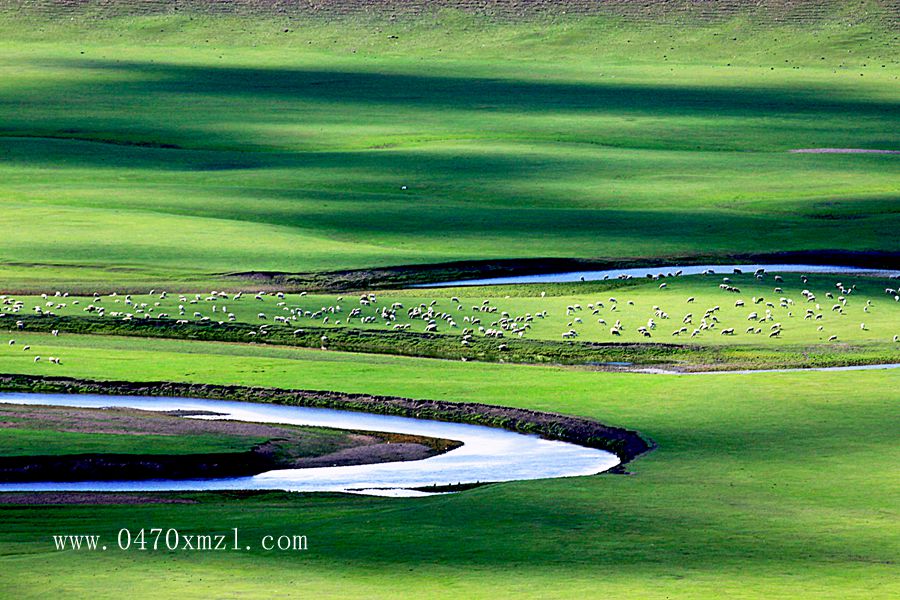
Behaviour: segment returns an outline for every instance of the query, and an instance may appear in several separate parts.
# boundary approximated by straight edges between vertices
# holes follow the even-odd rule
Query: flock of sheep
[[[823,296],[832,305],[826,309],[810,289],[803,289],[797,301],[787,295],[783,289],[784,277],[775,274],[773,292],[777,298],[768,300],[763,296],[752,296],[750,300],[741,297],[734,302],[734,309],[747,308],[746,319],[749,323],[743,333],[750,335],[766,335],[771,338],[780,337],[785,329],[779,318],[792,319],[802,314],[803,320],[811,320],[822,323],[817,326],[818,333],[825,330],[825,316],[828,312],[850,316],[850,298],[857,289],[856,283],[846,286],[841,282],[835,283],[835,292],[827,291]],[[722,306],[718,304],[704,309],[702,313],[688,308],[680,318],[680,325],[671,332],[672,337],[686,336],[693,338],[714,332],[727,336],[733,336],[744,327],[722,325],[719,316]],[[592,317],[597,317],[598,325],[609,326],[609,335],[620,337],[625,329],[618,317],[610,327],[607,319],[623,305],[614,296],[606,300],[586,305]],[[642,337],[651,338],[662,322],[670,319],[669,313],[658,305],[653,305],[653,313],[644,324],[639,325],[636,330]],[[578,337],[579,333],[573,326],[583,325],[583,318],[575,316],[584,310],[580,304],[567,306],[566,315],[573,318],[568,324],[570,329],[562,333],[564,340]],[[717,288],[729,293],[741,294],[741,290],[732,284],[731,278],[723,277]],[[900,290],[886,287],[885,292],[894,302],[900,302]],[[862,306],[862,313],[869,313],[874,305],[870,298]],[[768,275],[761,269],[754,273],[755,280],[764,281]],[[697,298],[690,296],[683,301],[687,305],[695,304]],[[802,274],[799,279],[803,285],[808,284],[808,277]],[[838,341],[838,335],[829,335],[828,342]],[[660,291],[669,288],[665,282],[658,285]],[[861,330],[868,330],[864,321],[858,324]],[[634,301],[625,301],[625,306],[634,306]],[[894,335],[893,342],[900,342],[900,336]],[[710,270],[703,275],[714,275]],[[741,274],[740,270],[735,269],[735,274]]]
[[[304,293],[293,303],[282,292],[232,293],[213,291],[207,294],[185,294],[171,295],[151,290],[147,298],[115,293],[79,299],[58,291],[53,297],[45,294],[29,308],[24,300],[0,294],[0,328],[4,319],[14,320],[16,314],[55,315],[77,310],[95,317],[128,321],[140,319],[170,319],[177,324],[196,322],[219,325],[240,320],[233,308],[259,302],[259,310],[240,311],[245,319],[259,324],[246,334],[252,339],[267,335],[272,327],[295,327],[307,323],[323,326],[380,326],[393,330],[408,330],[418,321],[420,331],[428,333],[459,332],[461,345],[468,346],[476,336],[493,339],[528,336],[537,321],[546,321],[551,313],[545,308],[517,315],[501,309],[490,298],[472,304],[454,296],[447,300],[414,301],[408,306],[399,301],[381,301],[374,292],[340,298],[313,309],[300,306]],[[683,305],[681,310],[654,305],[649,313],[637,317],[634,300],[619,301],[614,295],[582,306],[576,302],[565,307],[566,328],[560,333],[562,340],[571,340],[585,334],[598,339],[606,329],[613,340],[630,330],[649,340],[657,335],[696,338],[711,334],[780,337],[785,330],[784,322],[795,319],[814,322],[824,337],[829,315],[863,317],[875,307],[871,299],[855,301],[856,285],[838,282],[821,297],[805,287],[795,299],[785,292],[783,276],[775,275],[772,279],[774,297],[752,296],[747,299],[729,277],[723,277],[718,285],[719,290],[739,296],[733,302],[734,308],[744,310],[745,324],[725,323],[720,303],[697,311],[695,296],[667,301],[667,306]],[[895,302],[900,302],[900,290],[888,287],[884,293]],[[762,269],[753,275],[758,282],[765,282],[768,275]],[[662,294],[673,293],[667,282],[657,285]],[[322,349],[327,348],[327,335],[321,335]],[[50,363],[61,364],[59,357],[48,357]],[[828,342],[838,341],[837,334],[830,334]],[[807,276],[799,276],[803,286],[809,282]],[[866,321],[860,321],[859,328],[867,331]],[[15,328],[22,329],[23,322],[16,319]],[[542,291],[541,302],[551,301]],[[498,349],[506,350],[506,344],[498,342]],[[623,323],[626,313],[631,324],[627,326]],[[600,328],[586,324],[594,320]],[[294,334],[304,333],[302,328],[296,328]],[[677,325],[665,327],[671,321]]]

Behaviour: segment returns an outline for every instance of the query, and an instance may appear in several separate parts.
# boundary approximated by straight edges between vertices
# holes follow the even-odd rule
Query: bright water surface
[[[774,273],[843,273],[857,275],[873,275],[887,277],[900,277],[900,271],[828,265],[770,264],[766,265],[756,264],[735,265],[664,266],[606,270],[583,271],[503,277],[424,284],[415,287],[477,286],[482,285],[573,282],[580,281],[595,281],[625,277],[644,278],[648,275],[656,276],[662,274],[668,276],[674,275],[678,270],[683,275],[699,274],[711,270],[718,274],[732,274],[735,268],[745,273],[752,273],[759,269]]]
[[[181,398],[5,393],[0,395],[2,403],[94,408],[121,407],[154,411],[213,411],[222,415],[192,418],[228,419],[254,422],[316,426],[420,435],[462,441],[463,447],[424,460],[364,465],[278,470],[247,477],[198,480],[171,480],[15,483],[0,484],[0,491],[153,491],[254,490],[270,489],[309,492],[351,492],[397,496],[423,495],[407,488],[464,483],[491,482],[590,475],[605,471],[619,464],[619,458],[608,452],[488,427],[336,410],[253,403]]]

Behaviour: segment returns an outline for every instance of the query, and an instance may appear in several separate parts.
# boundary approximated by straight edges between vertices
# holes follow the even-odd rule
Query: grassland
[[[191,496],[199,504],[127,506],[5,507],[0,542],[7,591],[23,597],[60,591],[79,596],[114,589],[201,597],[227,589],[250,598],[275,592],[299,595],[390,597],[415,592],[435,597],[571,597],[605,593],[646,597],[803,596],[846,598],[888,597],[896,593],[897,488],[890,474],[898,458],[894,440],[900,414],[888,400],[899,379],[896,372],[797,373],[684,377],[603,373],[563,368],[461,363],[155,339],[141,349],[95,348],[61,367],[68,376],[123,377],[297,387],[493,403],[575,414],[637,429],[660,444],[657,450],[628,466],[635,476],[605,476],[498,485],[449,496],[408,500],[271,495],[246,498],[229,495]],[[249,544],[269,533],[290,532],[309,536],[310,551],[299,556],[255,550],[233,554],[133,553],[59,553],[51,550],[52,532],[97,533],[112,541],[119,528],[161,525],[192,532],[240,530]],[[2,371],[19,370],[14,363],[3,359]]]
[[[717,3],[713,14],[701,3],[625,3],[629,10],[496,18],[457,10],[348,13],[338,18],[308,13],[211,14],[179,2],[180,10],[121,10],[126,3],[0,2],[0,295],[0,373],[293,388],[499,405],[568,414],[638,431],[658,447],[627,466],[632,473],[492,485],[456,494],[410,499],[267,493],[212,493],[138,498],[141,504],[21,506],[21,496],[0,495],[0,597],[131,597],[578,598],[891,598],[899,595],[897,370],[675,376],[601,372],[589,362],[619,360],[688,367],[821,365],[898,362],[900,315],[891,280],[839,277],[855,290],[841,303],[834,276],[769,278],[729,275],[739,294],[720,289],[721,276],[575,284],[377,291],[377,304],[361,305],[358,293],[298,294],[340,276],[351,289],[371,268],[453,261],[564,258],[603,262],[725,261],[736,255],[805,251],[897,261],[900,173],[897,154],[792,154],[790,149],[819,147],[900,150],[898,12],[894,1]],[[251,550],[238,552],[119,552],[113,545],[119,528],[173,527],[185,533],[228,533],[236,526]],[[53,534],[100,534],[110,551],[55,552]],[[261,536],[306,534],[310,550],[301,554],[263,551]],[[504,314],[529,320],[530,329],[498,339],[480,335]],[[440,318],[433,334],[405,311],[433,301],[459,325]],[[719,319],[694,337],[672,332]],[[267,289],[267,295],[233,300],[236,290]],[[402,302],[393,320],[380,317],[380,308]],[[271,295],[283,281],[294,282],[284,299]],[[464,328],[476,329],[470,348],[461,343]],[[105,317],[83,311],[88,304],[105,306]],[[275,281],[261,272],[302,274]],[[230,297],[207,300],[215,288]]]
[[[374,17],[304,20],[302,26],[277,19],[176,15],[54,21],[23,13],[0,20],[0,168],[1,288],[44,292],[56,286],[222,285],[220,273],[254,271],[304,272],[455,260],[556,256],[614,259],[830,249],[897,252],[897,155],[789,155],[791,148],[840,147],[898,149],[896,86],[899,66],[895,34],[872,3],[864,13],[832,3],[833,14],[813,25],[757,27],[749,15],[712,23],[629,23],[604,16],[496,22],[450,11],[429,19],[381,21]]]
[[[1,327],[15,344],[0,350],[1,354],[26,359],[70,356],[58,341],[24,334],[56,331],[67,333],[169,338],[265,344],[463,360],[590,365],[625,362],[640,366],[663,366],[690,370],[852,365],[900,362],[900,311],[896,280],[854,276],[784,274],[782,282],[774,275],[731,274],[664,278],[663,282],[644,279],[584,283],[429,290],[397,290],[348,295],[286,294],[146,294],[89,296],[3,297]],[[739,293],[722,289],[721,285],[739,288]]]

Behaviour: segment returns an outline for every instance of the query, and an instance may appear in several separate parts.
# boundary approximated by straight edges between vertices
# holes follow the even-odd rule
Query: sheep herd
[[[175,325],[202,323],[214,326],[237,322],[252,322],[255,328],[247,332],[248,342],[263,338],[275,327],[291,327],[296,335],[304,332],[303,326],[324,327],[380,328],[392,331],[416,331],[429,334],[458,334],[460,345],[469,346],[476,337],[497,340],[498,351],[509,348],[502,338],[553,338],[552,329],[557,328],[556,339],[567,340],[613,341],[629,337],[644,340],[683,338],[691,340],[735,338],[779,338],[791,335],[806,320],[815,326],[818,339],[839,342],[839,330],[847,331],[847,322],[858,318],[859,331],[869,331],[864,319],[890,302],[889,310],[900,310],[900,288],[884,287],[885,302],[861,295],[857,283],[833,282],[825,292],[821,285],[813,290],[806,275],[788,283],[782,275],[771,276],[761,269],[752,275],[753,293],[744,293],[731,279],[739,270],[730,277],[720,277],[709,271],[698,277],[701,284],[691,286],[692,296],[678,296],[677,275],[651,277],[668,279],[659,284],[627,286],[618,293],[632,295],[633,299],[609,295],[590,301],[574,302],[572,297],[555,297],[543,291],[524,298],[497,297],[474,299],[455,295],[428,299],[408,295],[365,293],[342,296],[317,296],[266,291],[254,293],[213,291],[203,294],[171,294],[154,290],[144,295],[111,293],[77,297],[64,292],[24,298],[0,294],[0,329],[19,330],[24,324],[15,315],[72,316],[80,314],[99,319],[133,320],[169,320]],[[327,349],[328,335],[321,335],[321,348]],[[61,365],[60,357],[48,357],[47,362]],[[784,291],[792,284],[799,284],[794,294]],[[648,293],[654,303],[648,309],[644,304]],[[697,308],[701,302],[710,302],[706,307]]]

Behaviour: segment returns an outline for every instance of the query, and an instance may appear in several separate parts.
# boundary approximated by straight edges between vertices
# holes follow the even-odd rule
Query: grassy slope
[[[877,598],[896,594],[897,486],[890,474],[899,457],[894,439],[900,415],[888,398],[899,381],[896,371],[676,377],[602,374],[568,369],[475,364],[169,341],[111,346],[112,340],[97,340],[101,347],[82,351],[55,373],[89,377],[131,377],[305,387],[487,402],[577,414],[639,429],[659,443],[659,448],[630,467],[637,475],[593,477],[496,486],[451,496],[412,500],[270,496],[236,502],[214,496],[188,506],[5,508],[0,543],[8,588],[18,596],[55,591],[78,595],[114,589],[199,596],[227,589],[250,598],[280,593],[380,597],[417,593],[437,597],[573,597],[602,594],[648,597],[792,597]],[[49,547],[52,533],[100,533],[112,544],[119,527],[176,527],[188,532],[224,531],[237,526],[254,546],[262,534],[298,533],[308,535],[310,551],[301,556],[261,552],[217,554],[55,553]],[[37,372],[39,368],[2,359],[0,370]]]
[[[499,25],[448,13],[437,28],[431,23],[309,22],[284,35],[284,22],[169,17],[130,19],[101,24],[0,21],[0,228],[0,282],[3,288],[211,282],[210,272],[253,269],[304,270],[466,258],[557,255],[614,257],[808,248],[895,249],[897,171],[893,157],[786,155],[793,146],[897,147],[897,55],[892,33],[872,23],[754,29],[742,18],[713,25],[623,27],[609,18]],[[21,349],[1,353],[0,371],[289,386],[497,403],[583,415],[638,429],[659,443],[661,448],[631,466],[637,477],[597,477],[503,485],[423,500],[268,496],[239,501],[213,496],[187,506],[4,508],[0,528],[1,596],[155,594],[187,597],[301,595],[336,596],[559,597],[889,597],[897,594],[896,410],[889,396],[899,380],[896,372],[812,373],[742,376],[663,377],[602,374],[571,369],[469,364],[229,344],[17,334],[17,340],[65,357],[62,365],[35,364]],[[277,553],[187,554],[54,553],[49,536],[56,533],[100,533],[113,544],[117,529],[157,526],[204,534],[240,527],[249,544],[265,534],[308,534],[311,551],[300,557]],[[137,145],[179,144],[181,150]]]
[[[210,273],[259,269],[298,271],[473,258],[541,256],[615,257],[825,248],[896,250],[897,161],[895,156],[788,155],[790,147],[840,146],[897,149],[897,55],[891,32],[873,18],[848,28],[840,19],[798,27],[757,28],[746,16],[715,24],[629,26],[610,16],[499,24],[446,12],[441,18],[386,23],[359,18],[341,22],[306,21],[286,35],[278,19],[147,17],[88,23],[0,19],[0,136],[3,245],[0,254],[0,280],[5,288],[72,283],[211,281]]]

